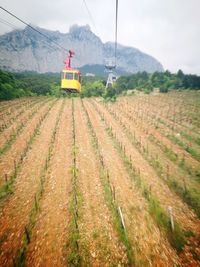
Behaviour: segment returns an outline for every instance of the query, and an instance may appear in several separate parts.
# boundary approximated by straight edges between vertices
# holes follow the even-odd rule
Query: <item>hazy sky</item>
[[[186,73],[195,73],[200,75],[200,0],[119,0],[118,29],[118,39],[119,43],[129,46],[135,47],[144,52],[153,56],[163,64],[164,68],[174,72],[181,68]],[[75,24],[82,25],[89,24],[93,32],[100,37],[103,42],[110,41],[114,41],[115,19],[115,0],[85,0],[92,16],[89,15],[83,0],[4,0],[0,0],[0,6],[4,7],[27,22],[37,26],[52,30],[58,30],[61,32],[68,32],[71,25]],[[23,27],[23,25],[0,9],[0,35],[13,29],[3,24],[1,20],[7,21],[13,24],[18,28]]]

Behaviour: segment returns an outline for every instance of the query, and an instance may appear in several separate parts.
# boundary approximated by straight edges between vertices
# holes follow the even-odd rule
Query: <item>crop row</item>
[[[162,227],[166,231],[168,238],[170,242],[178,251],[182,251],[184,244],[184,240],[183,231],[180,227],[176,221],[174,230],[170,226],[169,221],[169,217],[165,210],[162,209],[160,205],[159,200],[153,194],[150,187],[146,185],[141,176],[141,171],[134,166],[134,159],[133,161],[131,155],[127,155],[126,150],[122,143],[119,141],[115,132],[113,132],[112,126],[108,123],[102,113],[97,109],[97,111],[101,117],[105,124],[106,129],[109,135],[112,139],[113,143],[120,155],[123,160],[126,167],[134,183],[135,183],[139,190],[141,190],[143,197],[148,201],[149,207],[149,211],[152,215],[158,225]]]
[[[11,130],[12,130],[9,134],[9,135],[6,139],[6,140],[2,145],[0,149],[0,155],[2,155],[9,150],[12,145],[16,140],[18,136],[27,125],[32,118],[37,114],[39,108],[41,108],[44,104],[45,103],[40,103],[39,107],[36,107],[32,110],[28,112],[29,113],[25,115],[24,118],[22,118],[16,126],[16,128],[12,128]]]
[[[145,98],[135,99],[136,103],[135,107],[130,105],[131,101],[126,101],[126,108],[129,110],[130,114],[135,114],[141,118],[152,123],[156,127],[162,129],[166,132],[173,134],[175,133],[180,135],[176,135],[176,138],[182,140],[183,143],[186,142],[186,145],[192,141],[198,145],[199,145],[198,132],[194,136],[194,130],[192,125],[193,121],[190,120],[191,126],[187,128],[182,125],[183,116],[182,112],[185,111],[183,106],[179,107],[178,108],[177,103],[173,103],[166,112],[166,102],[159,106],[159,102],[161,97],[152,97],[145,101]],[[125,101],[122,101],[118,104],[123,108]],[[173,112],[170,116],[169,113],[168,115],[169,111]],[[180,107],[181,111],[177,111]]]
[[[178,213],[176,213],[176,215],[178,219],[177,224],[176,222],[177,228],[177,240],[175,236],[174,236],[176,240],[175,242],[171,240],[169,229],[169,225],[168,222],[169,220],[167,214],[165,210],[163,210],[163,203],[164,197],[160,201],[160,196],[162,196],[162,194],[156,194],[159,192],[155,190],[154,186],[158,187],[160,187],[153,183],[155,182],[150,183],[150,180],[144,180],[143,173],[144,172],[136,168],[133,169],[136,173],[136,175],[138,171],[140,177],[145,185],[146,186],[142,185],[140,189],[143,188],[143,193],[147,192],[147,199],[149,198],[151,204],[151,199],[156,199],[156,203],[159,203],[158,207],[155,208],[158,209],[158,215],[161,207],[161,215],[163,211],[165,215],[158,216],[160,215],[156,216],[155,215],[157,223],[162,225],[164,227],[170,242],[174,246],[179,250],[183,249],[184,245],[184,244],[188,239],[188,235],[191,236],[195,236],[196,234],[196,240],[198,240],[198,221],[196,218],[196,227],[194,224],[194,232],[191,232],[190,227],[189,225],[189,229],[184,225],[185,230],[181,230],[182,226],[180,225],[180,221],[181,217],[178,217]],[[114,141],[116,141],[118,148],[120,148],[121,152],[126,150],[126,148],[128,152],[131,149],[127,149],[127,145],[123,145],[123,141],[119,141],[118,137],[121,136],[120,137],[124,136],[124,134],[119,132],[114,132],[112,128],[111,124],[115,123],[110,121],[108,123],[106,117],[108,118],[108,116],[106,116],[102,113],[100,111],[94,104],[94,102],[93,101],[93,105],[97,112],[99,112],[99,113],[102,118],[102,120],[106,121],[106,126],[112,138],[117,139]],[[131,136],[132,141],[132,145],[140,152],[142,156],[147,158],[147,154],[149,154],[148,147],[142,146],[141,144],[141,140],[134,141],[134,136]],[[198,198],[198,194],[192,196],[194,202],[195,196],[196,198],[196,203],[194,204],[192,201],[189,203],[195,207],[197,212],[198,212],[198,208],[194,206],[199,205]],[[130,153],[129,157],[125,151],[126,155],[126,162],[131,161],[131,164],[134,164],[134,159]],[[159,164],[158,157],[154,158],[151,160],[155,163],[151,165],[154,169],[155,165],[159,168]],[[182,189],[184,194],[189,194],[193,191],[190,190],[190,193],[188,193],[188,190],[186,186],[183,181],[183,190],[181,187],[181,191]],[[125,130],[125,125],[121,125],[122,129],[122,133],[123,132],[127,135],[126,128]],[[197,249],[196,246],[196,241],[194,241],[193,244],[189,244],[195,249],[193,250]],[[194,252],[192,256],[192,257],[196,258],[197,256],[196,252]],[[166,179],[168,174],[166,168],[166,175],[163,175]],[[171,183],[168,181],[162,180],[166,183]],[[126,139],[130,139],[130,135],[126,137],[128,138]],[[154,214],[157,214],[156,210]],[[150,198],[149,195],[149,191],[150,193]],[[191,219],[194,216],[192,215]],[[181,202],[180,205],[182,205]]]
[[[200,200],[199,195],[196,188],[199,184],[194,184],[194,186],[190,185],[191,181],[188,179],[189,186],[187,186],[186,180],[184,176],[181,177],[181,180],[174,176],[173,170],[170,172],[169,166],[166,162],[159,159],[158,154],[153,154],[147,142],[145,143],[141,141],[141,136],[138,136],[133,132],[131,130],[123,120],[123,118],[113,111],[106,106],[107,109],[110,113],[121,126],[132,144],[149,163],[155,169],[158,176],[173,190],[189,205],[193,208],[200,218]],[[185,161],[182,157],[180,164],[180,168],[185,167],[188,171],[188,167]],[[169,150],[168,151],[168,155],[170,155]],[[150,137],[153,138],[153,135]]]
[[[69,232],[69,236],[67,245],[68,259],[67,259],[69,266],[80,266],[81,262],[81,258],[79,250],[79,240],[80,238],[78,222],[79,218],[79,211],[81,200],[80,193],[77,188],[78,170],[77,165],[77,161],[76,157],[77,157],[76,136],[75,122],[74,109],[74,100],[72,99],[72,135],[73,141],[71,155],[72,153],[72,164],[71,168],[72,180],[72,190],[70,198],[70,214],[71,220],[70,218]]]
[[[23,162],[28,152],[31,148],[34,143],[35,140],[39,133],[40,129],[41,126],[43,122],[48,115],[50,111],[53,107],[55,104],[55,102],[52,102],[49,106],[45,113],[43,113],[35,127],[35,128],[32,133],[29,137],[29,140],[26,141],[26,145],[20,156],[18,161],[14,160],[13,165],[13,172],[12,172],[9,177],[5,172],[4,181],[4,182],[0,189],[0,198],[1,200],[6,198],[9,194],[13,193],[14,188],[13,187],[15,181],[17,176],[20,171],[23,164]],[[1,181],[3,178],[4,177],[1,177]]]
[[[33,98],[20,98],[22,99],[18,99],[10,101],[5,101],[1,102],[0,112],[0,116],[4,116],[5,114],[9,114],[16,109],[20,108],[21,106],[26,105],[26,104],[32,102],[30,101],[34,101],[35,98],[31,99]]]
[[[8,114],[11,116],[2,116],[1,121],[0,129],[0,133],[4,132],[7,128],[8,128],[19,118],[27,111],[25,110],[32,109],[36,104],[37,106],[40,102],[47,101],[47,99],[36,99],[38,98],[34,99],[29,103],[30,102],[25,102],[24,105],[19,104],[19,105],[18,109],[15,109]]]
[[[135,114],[133,113],[127,113],[124,108],[120,108],[120,112],[117,114],[120,114],[127,118],[130,122],[134,123],[135,127],[140,129],[140,131],[143,131],[144,135],[148,137],[150,142],[151,141],[155,143],[155,144],[161,148],[163,152],[166,152],[166,154],[171,161],[175,162],[187,171],[187,173],[195,176],[196,174],[198,177],[198,168],[199,162],[192,158],[192,157],[189,153],[176,145],[175,145],[166,137],[166,133],[160,133],[158,127],[156,126],[152,128],[150,124],[149,126],[149,121],[144,120],[144,118],[136,118]]]

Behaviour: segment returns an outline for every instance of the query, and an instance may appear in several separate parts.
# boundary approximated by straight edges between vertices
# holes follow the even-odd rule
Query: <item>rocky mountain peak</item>
[[[63,62],[66,56],[66,54],[47,39],[31,29],[30,27],[27,27],[22,30],[15,30],[0,36],[0,68],[9,70],[20,71],[25,71],[25,70],[41,72],[60,72],[63,67]],[[70,27],[69,32],[65,34],[58,31],[52,31],[36,27],[35,28],[63,47],[75,50],[75,56],[73,60],[73,67],[80,67],[86,65],[94,65],[96,64],[103,65],[105,61],[105,58],[113,57],[114,53],[114,43],[111,42],[103,43],[100,38],[93,33],[89,25],[82,26],[74,25]],[[117,57],[118,66],[125,71],[134,73],[140,71],[154,72],[155,71],[163,71],[162,65],[154,58],[132,47],[128,47],[118,44]]]
[[[90,26],[87,24],[88,25],[79,26],[76,24],[75,24],[73,25],[69,28],[69,32],[71,35],[79,33],[87,32],[91,32],[92,34]]]

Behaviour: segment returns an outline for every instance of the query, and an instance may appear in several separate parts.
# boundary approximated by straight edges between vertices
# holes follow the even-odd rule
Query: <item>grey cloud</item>
[[[199,65],[200,51],[199,47],[200,39],[200,15],[199,17],[200,4],[199,0],[137,0],[119,0],[119,25],[118,38],[120,43],[130,46],[133,46],[157,58],[163,64],[165,68],[174,72],[181,68],[186,72],[190,72],[200,74],[200,63]],[[67,32],[72,24],[77,24],[81,25],[86,24],[90,24],[92,30],[104,41],[114,41],[115,0],[86,0],[88,6],[92,14],[95,25],[92,22],[82,0],[60,0],[56,1],[38,0],[12,0],[14,1],[1,0],[1,5],[20,17],[26,21],[38,26],[63,32]],[[12,23],[17,27],[23,27],[20,23],[10,17],[0,10],[0,18],[8,21]],[[0,32],[2,34],[6,31],[12,30],[1,23]]]

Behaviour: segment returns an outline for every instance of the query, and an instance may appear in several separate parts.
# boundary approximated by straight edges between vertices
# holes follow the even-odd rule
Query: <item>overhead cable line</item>
[[[52,39],[45,34],[41,32],[29,24],[18,17],[6,9],[2,7],[0,7],[0,9],[1,9],[7,13],[21,22],[26,25],[26,26],[30,28],[39,34],[46,38],[57,46],[61,49],[68,52],[68,49],[65,48],[60,45]]]
[[[115,35],[114,50],[112,53],[112,55],[114,51],[114,54],[114,59],[110,59],[110,61],[108,61],[108,62],[105,66],[105,67],[108,71],[109,74],[108,75],[106,86],[107,89],[110,85],[112,88],[113,84],[114,78],[113,70],[116,69],[117,65],[117,39],[118,23],[118,0],[116,0],[116,4],[115,21]],[[116,81],[116,76],[115,79]]]
[[[4,19],[0,18],[0,23],[4,24],[4,25],[8,26],[14,30],[18,30],[18,28],[13,24]],[[50,43],[46,41],[46,46],[48,46],[51,51],[55,51],[55,47],[53,47]],[[30,36],[27,35],[27,37],[30,41],[31,40]],[[25,33],[26,35],[26,32]]]
[[[96,26],[92,15],[90,11],[86,2],[86,0],[83,0],[83,2],[85,6],[89,16],[92,22],[96,29]]]
[[[15,25],[9,22],[8,21],[1,18],[0,19],[0,23],[1,23],[14,29],[17,29]]]
[[[117,55],[117,40],[118,26],[118,0],[116,0],[116,11],[115,26],[115,67],[117,62],[117,59],[116,61]]]
[[[14,30],[18,30],[18,28],[13,24],[4,19],[0,18],[0,23],[4,24],[4,25],[8,26]],[[46,44],[52,51],[56,49],[51,46],[53,45],[50,45],[47,41]],[[27,35],[28,39],[31,40],[30,36]],[[26,32],[25,33],[26,35]]]

